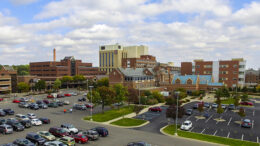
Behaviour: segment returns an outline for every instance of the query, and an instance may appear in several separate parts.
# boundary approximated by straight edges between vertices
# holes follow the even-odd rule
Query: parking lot
[[[257,142],[259,142],[260,134],[260,130],[259,132],[260,126],[260,104],[258,103],[254,103],[254,107],[244,107],[246,115],[243,119],[250,119],[252,122],[252,127],[250,128],[242,128],[238,122],[241,121],[241,117],[236,113],[230,110],[226,109],[225,108],[224,113],[220,114],[216,113],[216,109],[208,108],[204,108],[204,112],[201,113],[196,109],[193,110],[193,114],[190,116],[185,115],[182,119],[179,120],[179,124],[186,120],[188,120],[192,121],[193,126],[190,131],[198,133],[211,135],[224,137],[250,141]],[[197,102],[193,102],[188,104],[184,106],[185,108],[186,109],[194,107],[192,106]],[[198,117],[198,116],[202,116],[205,112],[209,113],[209,117],[204,119]],[[214,119],[216,119],[221,117],[225,121],[218,121]]]
[[[78,98],[82,97],[82,95],[78,95],[80,96],[75,96],[62,98],[59,100],[69,100],[71,104],[66,106],[56,108],[52,108],[36,110],[32,110],[23,108],[19,108],[16,103],[0,103],[0,108],[4,109],[5,108],[10,108],[14,110],[16,114],[20,114],[35,113],[39,117],[46,117],[51,119],[51,124],[45,124],[41,126],[34,126],[30,128],[20,132],[15,132],[12,134],[4,135],[0,134],[0,144],[8,143],[13,141],[18,138],[25,138],[26,134],[30,132],[48,131],[50,127],[58,126],[58,128],[61,124],[68,123],[73,124],[77,128],[81,130],[85,130],[93,128],[97,126],[102,126],[106,127],[109,131],[109,136],[104,138],[102,137],[96,141],[89,141],[87,145],[96,146],[104,145],[107,146],[121,146],[125,145],[130,142],[137,141],[146,141],[154,146],[158,146],[189,145],[193,144],[194,145],[210,145],[207,143],[197,141],[187,140],[176,138],[169,137],[164,135],[151,132],[137,130],[120,128],[112,126],[107,125],[103,125],[96,123],[83,121],[82,118],[90,115],[90,110],[88,109],[85,111],[73,110],[73,114],[69,113],[64,114],[63,111],[64,108],[69,109],[71,108],[73,103],[77,102]],[[101,107],[99,106],[94,108],[93,113],[101,112]],[[34,99],[42,99],[46,97],[46,95],[41,95],[37,96],[34,96]],[[15,116],[5,116],[4,119],[10,118]],[[104,109],[109,110],[109,106]]]

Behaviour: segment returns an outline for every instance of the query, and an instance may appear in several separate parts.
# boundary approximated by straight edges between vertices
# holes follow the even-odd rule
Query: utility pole
[[[176,112],[175,125],[175,135],[178,136],[177,132],[177,128],[178,116],[178,102],[180,91],[176,91],[175,93],[177,96],[177,105]]]
[[[90,109],[91,119],[89,120],[93,121],[92,116],[92,114],[93,110],[92,112],[93,108],[92,97],[92,90],[93,86],[89,86],[91,94],[91,111]]]

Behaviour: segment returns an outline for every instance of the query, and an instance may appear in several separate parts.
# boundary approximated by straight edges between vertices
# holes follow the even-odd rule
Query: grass
[[[133,107],[135,106],[125,106],[127,107],[123,107],[119,109],[114,109],[106,111],[103,113],[94,114],[93,117],[93,121],[100,122],[104,122],[109,121],[116,118],[121,117],[121,116],[129,114],[133,112]],[[90,120],[90,116],[86,117],[84,117],[84,120]]]
[[[254,142],[244,141],[233,139],[221,137],[209,135],[202,134],[190,132],[186,131],[178,130],[178,136],[179,136],[187,138],[195,139],[204,141],[216,143],[221,144],[233,146],[259,146],[259,144]],[[172,135],[174,135],[175,129],[175,125],[170,125],[165,128],[162,130],[166,133]]]
[[[111,123],[112,125],[123,126],[138,126],[144,124],[146,121],[147,123],[147,121],[139,119],[129,118],[124,118],[122,119],[121,119],[117,121]]]
[[[221,104],[234,104],[234,98],[227,98],[229,99],[221,100]]]

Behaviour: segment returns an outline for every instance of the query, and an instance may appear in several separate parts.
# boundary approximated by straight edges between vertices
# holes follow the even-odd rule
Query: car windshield
[[[25,116],[21,116],[21,118],[28,118]]]
[[[68,125],[68,128],[74,128],[74,125]]]
[[[184,125],[189,125],[189,123],[187,122],[185,122]]]
[[[191,109],[187,109],[187,112],[193,111]]]
[[[34,137],[35,139],[39,139],[41,137],[39,135],[35,135]]]
[[[59,131],[60,133],[64,133],[67,132],[63,129],[60,129]]]
[[[245,119],[244,122],[250,123],[250,120],[249,119]]]
[[[14,123],[15,126],[20,126],[21,124],[17,122],[18,123]]]
[[[29,144],[29,141],[25,139],[21,142],[24,144]]]
[[[45,133],[43,133],[43,135],[48,136],[52,135],[48,132]]]

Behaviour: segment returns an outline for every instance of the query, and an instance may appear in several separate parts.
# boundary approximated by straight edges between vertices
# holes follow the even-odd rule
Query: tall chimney
[[[53,61],[56,62],[56,49],[54,47],[53,52]]]

